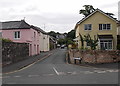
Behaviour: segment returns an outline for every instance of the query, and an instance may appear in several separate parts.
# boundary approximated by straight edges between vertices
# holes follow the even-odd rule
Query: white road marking
[[[17,78],[22,77],[20,76],[13,76]]]
[[[85,71],[84,74],[90,74],[95,73],[90,71]]]
[[[37,77],[41,75],[39,75],[28,75],[28,77]]]
[[[99,70],[95,70],[94,72],[99,73],[106,73],[106,71]]]
[[[53,66],[53,69],[58,76],[59,74],[59,73]]]
[[[54,74],[43,74],[43,76],[52,76],[56,74]]]
[[[112,72],[119,72],[119,70],[107,70],[105,71]]]
[[[65,75],[67,74],[63,72],[59,72],[59,75]]]
[[[71,76],[72,75],[76,75],[78,73],[76,72],[72,72]]]

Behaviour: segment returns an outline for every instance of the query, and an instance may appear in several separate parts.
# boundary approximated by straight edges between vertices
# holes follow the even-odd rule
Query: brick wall
[[[29,44],[25,43],[21,43],[7,42],[2,42],[2,64],[4,65],[17,62],[22,60],[28,57],[29,55]]]
[[[110,51],[102,50],[87,50],[83,51],[75,50],[69,50],[69,54],[71,63],[74,63],[74,58],[78,57],[82,58],[82,62],[87,63],[107,63],[116,62],[120,61],[120,50],[114,50]]]

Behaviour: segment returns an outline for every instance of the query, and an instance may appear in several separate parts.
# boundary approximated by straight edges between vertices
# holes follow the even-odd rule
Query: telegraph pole
[[[118,19],[120,22],[120,0],[118,3]]]

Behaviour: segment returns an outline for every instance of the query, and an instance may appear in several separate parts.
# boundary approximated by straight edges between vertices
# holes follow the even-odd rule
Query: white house
[[[49,45],[50,47],[49,39],[49,35],[47,35],[47,33],[40,28],[35,26],[32,27],[37,30],[38,30],[39,34],[39,38],[40,42],[39,40],[40,47],[39,45],[40,51],[41,52],[49,51],[50,49]]]

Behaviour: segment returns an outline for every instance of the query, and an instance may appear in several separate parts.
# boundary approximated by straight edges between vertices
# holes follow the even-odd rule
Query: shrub
[[[120,50],[120,44],[118,44],[117,47],[118,50]]]
[[[12,42],[12,40],[4,38],[0,38],[1,41],[2,39],[2,42]]]

